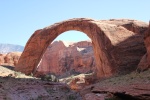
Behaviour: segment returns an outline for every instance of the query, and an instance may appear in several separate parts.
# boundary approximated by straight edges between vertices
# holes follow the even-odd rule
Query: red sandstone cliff
[[[66,72],[73,72],[84,73],[89,72],[94,70],[95,66],[95,62],[92,45],[90,41],[83,41],[75,43],[71,42],[60,41],[56,41],[49,45],[49,46],[46,51],[42,58],[41,62],[38,67],[37,72],[40,73],[53,73],[57,75],[61,75]],[[7,54],[0,54],[0,65],[3,65],[16,66],[21,55],[21,52],[11,52]]]
[[[150,23],[149,21],[149,26],[146,32],[145,31],[144,41],[147,52],[142,58],[140,61],[140,63],[138,65],[137,71],[140,72],[146,70],[150,68]]]
[[[9,52],[11,53],[4,54],[0,54],[0,65],[5,65],[16,66],[20,57],[22,53],[20,52]]]
[[[42,59],[37,69],[37,72],[46,73],[55,73],[56,75],[60,75],[66,72],[73,72],[84,73],[92,71],[95,69],[95,63],[93,51],[92,45],[90,41],[83,41],[75,43],[59,41],[55,41],[50,45],[49,46],[46,51],[42,58]]]

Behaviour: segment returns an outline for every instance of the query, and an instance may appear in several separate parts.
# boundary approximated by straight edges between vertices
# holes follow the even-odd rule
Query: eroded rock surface
[[[18,64],[18,61],[22,53],[23,52],[9,52],[11,53],[4,54],[0,54],[0,65],[4,65],[15,66]]]
[[[45,74],[50,73],[54,73],[56,75],[61,75],[61,76],[65,73],[69,75],[77,73],[84,73],[93,72],[95,69],[95,63],[94,54],[91,42],[89,41],[83,41],[75,43],[62,41],[56,41],[49,45],[48,47],[42,58],[41,62],[40,62],[36,72],[36,74],[41,73]]]
[[[99,81],[97,84],[93,84],[93,85],[87,87],[80,91],[80,93],[84,98],[86,100],[90,100],[90,98],[93,98],[93,100],[103,100],[107,99],[116,100],[150,100],[150,79],[149,81],[150,74],[150,70],[148,70],[139,74],[140,73],[133,72],[129,74],[122,76],[115,77],[108,79]]]
[[[19,72],[16,72],[6,68],[2,66],[0,66],[0,100],[82,100],[81,96],[76,92],[72,91],[66,84],[59,83],[46,81],[43,81],[37,78],[29,76],[27,76]]]
[[[16,65],[16,70],[19,71],[23,72],[27,74],[33,73],[36,71],[38,64],[40,61],[46,49],[57,36],[66,31],[73,30],[75,30],[83,32],[88,35],[88,36],[92,41],[93,48],[96,62],[96,71],[97,77],[106,77],[114,75],[120,73],[122,74],[130,72],[136,69],[139,62],[142,57],[146,52],[146,50],[144,46],[144,42],[143,37],[144,37],[144,33],[148,28],[148,24],[146,23],[134,20],[123,19],[117,20],[102,20],[104,21],[95,20],[84,18],[75,18],[77,19],[72,19],[57,23],[54,24],[48,27],[35,31],[35,32],[31,37],[27,43],[24,51],[21,57],[17,66]]]
[[[137,72],[138,71],[139,72],[144,71],[150,68],[150,21],[149,23],[149,27],[147,31],[145,32],[144,41],[146,48],[147,52],[142,58],[138,66]]]
[[[0,54],[0,65],[4,63],[6,61],[4,59],[5,55],[6,54]]]

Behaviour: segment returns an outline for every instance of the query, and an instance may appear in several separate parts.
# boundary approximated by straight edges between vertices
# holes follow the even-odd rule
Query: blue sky
[[[14,44],[25,45],[27,41],[34,32],[35,30],[40,29],[58,22],[69,19],[74,18],[81,18],[79,17],[92,18],[98,20],[107,19],[122,18],[126,18],[140,20],[146,22],[150,21],[150,6],[149,8],[150,0],[1,0],[0,3],[0,43],[7,43]],[[88,39],[86,35],[75,31],[71,31],[65,33],[57,38],[61,40],[72,41],[86,40]]]

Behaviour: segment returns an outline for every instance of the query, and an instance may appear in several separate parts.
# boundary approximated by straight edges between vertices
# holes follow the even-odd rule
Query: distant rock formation
[[[49,45],[49,46],[44,54],[40,63],[37,69],[37,74],[40,73],[53,73],[57,75],[61,75],[65,73],[71,74],[76,73],[84,73],[93,72],[95,68],[95,63],[94,54],[91,42],[89,41],[83,41],[75,43],[71,42],[60,41],[56,41]]]
[[[68,75],[78,73],[84,73],[93,72],[95,68],[95,61],[91,41],[83,41],[75,43],[75,42],[58,41],[54,41],[47,49],[43,56],[41,61],[37,69],[36,75],[41,74],[39,73],[45,74],[49,73],[53,73],[57,75]],[[0,54],[0,65],[3,65],[16,66],[20,57],[22,53],[23,52],[9,52],[11,53],[4,54]]]
[[[2,44],[1,42],[0,47],[0,53],[5,54],[3,53],[16,52],[22,52],[24,50],[24,46],[17,45],[11,44]]]
[[[146,70],[150,68],[150,21],[149,23],[149,27],[147,31],[145,32],[144,41],[147,52],[142,58],[140,61],[140,63],[138,65],[137,71],[140,72]]]
[[[20,57],[22,53],[23,52],[9,52],[11,53],[4,54],[0,54],[0,65],[7,65],[12,66],[16,66]]]

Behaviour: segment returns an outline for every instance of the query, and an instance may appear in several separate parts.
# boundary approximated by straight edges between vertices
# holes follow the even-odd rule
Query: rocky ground
[[[27,76],[19,72],[17,72],[13,71],[8,68],[0,66],[0,100],[82,100],[80,95],[76,92],[72,91],[66,84],[58,83],[53,82],[43,81],[37,78],[31,76]]]
[[[68,78],[66,78],[66,82],[69,83],[70,87],[67,84],[63,83],[57,83],[53,82],[43,81],[38,78],[33,77],[31,76],[27,76],[19,72],[14,72],[10,66],[0,66],[0,100],[150,100],[150,70],[145,71],[140,73],[134,72],[131,73],[126,75],[113,77],[108,79],[98,80],[96,84],[89,85],[89,86],[84,85],[83,84],[84,88],[78,88],[78,91],[76,92],[70,89],[76,89],[76,87],[81,87],[82,81],[81,79],[86,76],[82,74],[77,77],[78,76],[72,76]],[[69,80],[72,78],[73,81]],[[63,81],[64,83],[64,78]]]
[[[92,85],[87,87],[80,91],[80,94],[83,95],[86,100],[150,100],[150,69],[144,72],[139,73],[135,72],[133,72],[129,74],[121,76],[117,76],[109,79],[103,80],[101,80],[95,84]],[[103,99],[100,99],[101,98]]]

